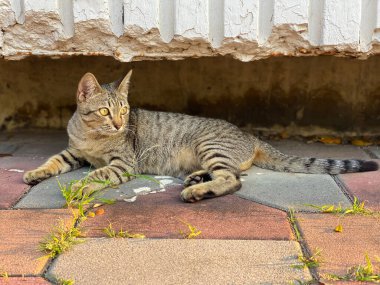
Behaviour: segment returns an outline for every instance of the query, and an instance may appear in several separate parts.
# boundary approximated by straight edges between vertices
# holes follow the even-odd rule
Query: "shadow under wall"
[[[179,61],[148,61],[129,63],[121,63],[107,57],[74,57],[54,60],[45,58],[30,58],[19,61],[10,61],[0,60],[0,128],[31,127],[64,128],[75,107],[75,94],[78,81],[85,72],[93,72],[101,83],[110,82],[124,76],[130,68],[134,69],[130,93],[130,102],[132,106],[165,111],[181,112],[195,115],[222,118],[237,124],[242,127],[267,128],[285,128],[291,126],[292,132],[302,134],[306,129],[318,132],[331,131],[335,132],[380,134],[380,57],[374,56],[365,61],[327,56],[297,58],[278,57],[246,63],[225,57],[190,59]]]

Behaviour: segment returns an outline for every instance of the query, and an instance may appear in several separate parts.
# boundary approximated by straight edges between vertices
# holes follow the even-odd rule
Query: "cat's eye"
[[[124,107],[120,109],[120,114],[123,115],[127,113],[128,112],[128,108],[126,107]]]
[[[100,108],[99,111],[102,116],[107,116],[109,114],[109,110],[106,108]]]

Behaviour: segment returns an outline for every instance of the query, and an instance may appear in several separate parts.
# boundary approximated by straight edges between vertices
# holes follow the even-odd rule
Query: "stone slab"
[[[2,210],[0,213],[0,262],[2,269],[10,275],[30,275],[41,274],[47,262],[47,258],[39,258],[44,255],[38,249],[39,244],[53,229],[57,224],[59,219],[69,220],[72,217],[68,210]]]
[[[23,172],[37,168],[39,166],[47,160],[45,158],[31,157],[13,157],[9,156],[7,157],[0,157],[0,168],[7,170],[11,170],[12,169],[16,171]]]
[[[248,176],[242,176],[243,182],[242,190],[237,191],[235,195],[263,204],[286,210],[290,208],[300,211],[317,211],[311,207],[306,206],[306,204],[322,205],[329,204],[340,204],[346,207],[351,205],[350,201],[342,192],[331,176],[327,175],[291,173],[284,173],[267,170],[256,167],[253,167],[245,172]]]
[[[71,181],[80,179],[86,177],[90,168],[84,167],[74,171],[56,176],[41,182],[33,187],[30,191],[14,208],[61,208],[65,205],[65,201],[61,194],[60,190],[58,186],[57,179],[59,180],[61,184],[67,184]],[[166,185],[169,185],[178,183],[182,183],[182,181],[173,177],[163,176],[150,176],[157,180],[157,182],[142,178],[133,179],[127,183],[120,185],[116,188],[109,188],[101,192],[98,197],[101,198],[121,200],[130,199],[138,195],[143,195],[152,191],[162,191]]]
[[[0,157],[6,156],[10,156],[11,155],[16,151],[18,147],[15,145],[7,143],[1,142],[0,143]]]
[[[380,159],[380,146],[370,146],[369,149],[376,157]]]
[[[10,133],[6,135],[3,143],[10,144],[17,148],[13,153],[14,156],[29,157],[41,157],[46,158],[61,151],[66,148],[68,143],[68,139],[67,134],[65,130],[24,130],[16,132]]]
[[[183,238],[179,231],[190,232],[185,222],[194,226],[203,233],[197,238],[212,239],[256,239],[289,240],[294,237],[287,221],[287,216],[285,212],[264,206],[232,195],[200,201],[196,203],[185,203],[181,201],[180,196],[181,187],[171,187],[167,191],[138,197],[134,203],[122,202],[104,206],[105,214],[94,218],[89,218],[82,224],[87,236],[94,237],[106,236],[102,231],[110,222],[115,230],[121,229],[136,233],[142,233],[151,238]]]
[[[22,177],[23,173],[16,172],[0,169],[0,209],[7,209],[13,206],[30,187],[22,181]]]
[[[289,280],[302,279],[307,280],[311,279],[309,273],[299,269],[295,269],[290,266],[297,263],[297,255],[301,252],[298,243],[291,241],[224,240],[155,240],[95,239],[77,246],[71,251],[59,256],[50,268],[46,276],[50,279],[56,276],[75,279],[75,285],[86,284],[204,284],[287,284]]]
[[[282,140],[278,141],[269,141],[268,143],[283,152],[290,155],[305,156],[309,157],[326,158],[348,159],[352,158],[361,159],[368,159],[370,158],[366,152],[360,147],[355,146],[351,145],[331,145],[320,143],[307,143],[302,141],[290,140]]]
[[[51,284],[50,282],[40,277],[10,277],[8,278],[0,278],[0,285],[46,285]]]
[[[309,248],[315,253],[316,248],[321,249],[321,259],[324,260],[321,264],[319,270],[319,274],[333,274],[344,275],[348,268],[365,263],[365,255],[367,252],[374,261],[374,256],[380,256],[380,218],[376,217],[360,216],[346,216],[340,220],[343,227],[343,233],[338,233],[334,232],[334,228],[339,224],[339,216],[327,214],[297,214],[298,221],[302,232]]]
[[[361,201],[365,201],[368,208],[373,210],[380,211],[380,170],[377,171],[356,173],[341,175],[340,174],[339,178],[346,186],[348,190],[353,196],[357,196]],[[380,160],[377,160],[379,164]]]

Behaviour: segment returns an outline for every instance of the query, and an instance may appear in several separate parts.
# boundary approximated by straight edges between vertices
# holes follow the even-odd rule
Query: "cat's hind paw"
[[[209,187],[205,185],[199,184],[201,185],[195,185],[184,189],[181,193],[181,199],[185,202],[193,203],[206,198],[211,198],[215,197],[215,195],[213,191],[209,189]]]
[[[186,177],[186,178],[184,182],[184,186],[185,188],[190,186],[206,182],[211,181],[212,179],[211,175],[205,170],[201,170],[193,173]]]

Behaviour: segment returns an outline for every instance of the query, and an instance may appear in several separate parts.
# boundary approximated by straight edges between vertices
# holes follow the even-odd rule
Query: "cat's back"
[[[173,143],[182,145],[195,144],[200,140],[218,138],[228,138],[238,142],[243,140],[247,141],[249,136],[238,128],[238,127],[224,120],[200,117],[179,113],[152,111],[141,109],[134,109],[131,114],[134,118],[131,123],[135,125],[137,129],[137,134],[142,141],[159,142],[165,142],[169,144]]]

